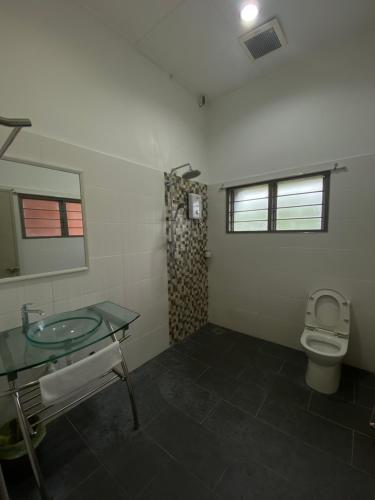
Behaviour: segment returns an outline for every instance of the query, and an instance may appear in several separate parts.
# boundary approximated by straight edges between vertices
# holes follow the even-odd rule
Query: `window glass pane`
[[[234,222],[234,230],[235,232],[246,231],[267,231],[268,227],[268,222],[266,221],[257,221],[255,222]]]
[[[39,199],[29,198],[23,198],[22,201],[23,208],[37,209],[48,210],[59,211],[59,203],[58,201],[50,200]]]
[[[61,229],[57,229],[49,228],[48,229],[44,228],[36,228],[32,229],[30,228],[26,230],[26,235],[29,237],[61,237]]]
[[[38,237],[61,237],[62,235],[60,205],[59,201],[33,198],[22,198],[23,218],[25,232],[25,236],[29,238]]]
[[[265,221],[263,220],[268,221],[268,214],[267,210],[263,210],[259,211],[253,211],[235,212],[234,215],[234,222],[247,221],[258,221],[260,220]]]
[[[68,227],[70,228],[83,227],[83,225],[82,220],[71,220],[69,221],[68,222]]]
[[[276,226],[277,231],[299,230],[302,231],[317,230],[321,230],[321,219],[319,218],[317,219],[301,219],[279,220],[277,221]]]
[[[318,206],[307,206],[292,208],[282,208],[277,210],[277,219],[296,218],[322,217],[322,206],[320,205]]]
[[[234,209],[235,211],[239,211],[254,210],[263,209],[267,210],[268,208],[268,198],[269,197],[255,200],[248,200],[234,201]]]
[[[70,212],[80,212],[81,214],[82,210],[81,203],[79,202],[66,202],[66,210]]]
[[[304,193],[318,191],[323,191],[323,177],[320,175],[315,177],[311,177],[281,181],[277,183],[278,193],[277,191],[278,196],[291,195],[289,194]]]
[[[253,186],[241,188],[234,189],[234,201],[253,200],[263,198],[268,198],[268,184],[263,184],[261,185]]]
[[[82,227],[80,228],[69,228],[69,236],[83,236],[83,229]]]
[[[60,220],[50,219],[33,219],[25,218],[24,223],[25,221],[25,228],[61,228],[61,225]]]
[[[233,221],[233,231],[267,231],[268,225],[269,188],[267,184],[234,189],[232,192],[233,202],[233,213],[230,213],[231,220]]]
[[[277,196],[276,203],[277,207],[276,214],[276,231],[297,230],[303,231],[314,230],[322,230],[323,201],[323,175],[316,176],[277,182]]]
[[[65,204],[67,217],[68,229],[68,236],[83,236],[83,232],[82,207],[80,202],[66,202]]]
[[[70,212],[68,210],[67,215],[68,220],[82,220],[82,213],[74,211],[76,212]]]
[[[321,204],[322,200],[322,192],[314,192],[314,193],[291,195],[282,196],[278,197],[277,204],[278,202],[278,207],[289,207],[305,205],[314,205]]]
[[[39,218],[48,219],[55,219],[60,220],[60,211],[58,210],[59,211],[42,210],[24,209],[23,211],[25,219],[26,218],[31,218],[35,219]]]

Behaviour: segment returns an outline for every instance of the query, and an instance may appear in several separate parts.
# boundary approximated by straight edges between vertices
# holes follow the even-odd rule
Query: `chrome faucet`
[[[42,316],[46,313],[43,310],[39,309],[31,309],[28,307],[33,305],[33,303],[27,303],[22,305],[21,309],[22,329],[23,333],[27,333],[29,326],[30,322],[29,321],[29,313],[38,314]]]

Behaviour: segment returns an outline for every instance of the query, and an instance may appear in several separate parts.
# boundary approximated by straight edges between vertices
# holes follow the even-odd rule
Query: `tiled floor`
[[[269,499],[375,500],[375,442],[368,425],[375,398],[375,376],[348,367],[344,367],[340,391],[333,397],[326,397],[312,392],[304,383],[306,359],[303,353],[207,324],[195,337],[171,348],[132,374],[134,382],[142,426],[138,432],[132,432],[132,422],[126,388],[118,383],[50,425],[48,434],[38,451],[49,491],[55,500],[214,500]],[[12,499],[33,500],[38,498],[27,460],[4,467]]]

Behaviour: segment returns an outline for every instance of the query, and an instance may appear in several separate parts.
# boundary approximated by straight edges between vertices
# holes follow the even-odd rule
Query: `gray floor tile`
[[[262,465],[287,478],[287,474],[289,471],[289,465],[290,457],[294,449],[298,446],[298,442],[295,438],[291,437],[254,417],[249,416],[244,427],[238,430],[229,436],[223,436],[222,441],[222,446],[226,456],[230,463],[246,463],[253,461]]]
[[[255,416],[264,402],[267,395],[266,390],[254,384],[239,384],[237,388],[229,399],[229,401],[243,410]]]
[[[224,475],[215,489],[215,492],[222,498],[226,500],[278,500],[286,498],[290,487],[290,483],[266,468],[254,462],[233,464],[225,471]]]
[[[329,452],[338,458],[349,463],[351,459],[352,449],[352,431],[330,422],[318,416],[313,415],[305,410],[292,403],[287,403],[281,398],[268,398],[258,415],[259,418],[264,420],[277,427],[281,430],[296,437],[300,440]]]
[[[87,448],[77,432],[76,432],[64,416],[47,426],[47,436],[38,448],[37,453],[48,492],[56,500],[62,499],[100,466],[95,456]],[[20,459],[4,464],[4,472],[11,498],[20,499],[39,499],[35,482],[27,456]]]
[[[130,498],[122,489],[114,477],[110,476],[106,470],[102,467],[99,467],[93,474],[70,493],[66,498],[66,500],[122,500],[130,500]]]
[[[130,497],[135,497],[156,477],[166,463],[169,463],[169,456],[146,435],[141,431],[137,431],[125,439],[119,439],[117,443],[111,447],[98,453],[99,459],[111,473]]]
[[[49,489],[54,495],[54,500],[136,499],[145,500],[228,500],[232,499],[325,500],[375,500],[375,467],[374,436],[368,425],[375,394],[375,376],[343,364],[340,389],[336,395],[328,397],[313,392],[305,384],[306,357],[303,353],[220,327],[209,323],[196,335],[174,346],[132,373],[142,430],[134,433],[131,410],[126,385],[118,383],[70,412],[68,416],[50,425],[47,437],[38,451]],[[4,467],[13,500],[39,500],[33,477],[27,459]],[[349,462],[353,431],[344,427],[360,430],[355,435],[352,467]],[[357,400],[351,404],[355,387]],[[311,408],[306,408],[311,397]]]
[[[179,461],[188,471],[201,479],[208,487],[212,487],[218,480],[224,471],[227,464],[221,452],[220,441],[216,435],[207,430],[179,411],[170,409],[164,412],[147,427],[146,432],[158,443]]]
[[[215,336],[210,336],[200,334],[175,345],[176,350],[211,367],[214,367],[235,377],[240,373],[249,362],[250,358],[250,352],[242,347],[242,345],[235,341],[230,337],[230,340],[226,339],[222,341],[215,340]],[[206,339],[202,342],[202,338]]]
[[[363,406],[370,409],[373,409],[375,405],[375,389],[361,385],[358,385],[356,389],[356,404]]]
[[[130,374],[132,382],[134,386],[135,391],[139,390],[143,390],[146,386],[156,381],[160,375],[166,372],[166,368],[153,360],[151,360],[135,370]]]
[[[288,436],[268,425],[254,419],[237,435],[227,439],[227,449],[236,462],[241,463],[252,460],[265,466],[288,480],[293,482],[296,488],[310,492],[310,498],[338,499],[352,500],[359,498],[368,500],[373,499],[375,480],[367,474],[361,473],[355,470],[347,464],[338,460],[334,456],[305,444],[294,437]]]
[[[197,380],[197,384],[200,385],[220,397],[230,402],[248,412],[255,414],[263,402],[267,393],[265,389],[250,382],[243,384],[238,380],[222,371],[216,368],[210,368]]]
[[[355,398],[356,379],[353,375],[353,371],[350,367],[346,368],[345,365],[342,367],[341,374],[340,385],[337,392],[333,395],[337,398],[353,403]]]
[[[305,377],[306,373],[307,363],[304,365],[301,364],[297,365],[286,361],[282,367],[280,374],[288,378],[297,384],[307,387],[307,385],[305,381]]]
[[[323,452],[300,443],[293,451],[289,458],[289,468],[288,475],[293,474],[296,486],[312,491],[315,497],[332,500],[353,500],[357,499],[366,500],[370,500],[374,498],[375,479],[367,474],[357,471],[347,464],[338,460],[330,454]]]
[[[282,399],[283,398],[285,402],[292,402],[302,407],[307,407],[310,397],[311,393],[311,389],[305,384],[301,384],[295,383],[287,378],[279,374],[275,374],[270,377],[271,382],[269,390],[269,394],[274,397]]]
[[[237,388],[239,384],[238,380],[225,373],[221,369],[211,367],[196,380],[197,384],[214,393],[218,396],[224,399],[229,399],[233,394]]]
[[[227,373],[233,377],[237,377],[244,369],[249,363],[249,354],[239,347],[241,346],[235,345],[229,351],[220,353],[212,358],[211,362],[211,366],[215,367]]]
[[[370,434],[371,432],[369,425],[371,410],[332,397],[328,397],[314,393],[311,402],[310,411],[333,421],[339,424],[366,434]]]
[[[303,351],[294,349],[284,346],[270,342],[266,342],[262,347],[262,351],[268,354],[290,362],[295,364],[299,364],[305,367],[306,361],[306,355]]]
[[[248,414],[236,407],[225,401],[221,401],[208,415],[203,422],[203,426],[219,435],[228,436],[236,433],[240,430],[244,428],[249,417]]]
[[[180,352],[175,348],[168,349],[170,350],[165,351],[155,358],[153,359],[157,362],[168,369],[179,375],[193,380],[197,378],[207,369],[208,365],[201,362],[197,360],[185,355]]]
[[[253,364],[248,364],[246,368],[241,372],[238,378],[239,382],[246,383],[255,384],[266,389],[270,389],[272,384],[272,380],[271,373],[265,371],[260,367]]]
[[[133,433],[134,424],[126,384],[118,382],[69,412],[68,418],[78,430],[92,449],[96,451],[105,449],[114,445],[118,440],[126,437]],[[166,405],[166,404],[155,384],[150,384],[142,390],[136,390],[135,393],[141,427],[145,425],[161,411]]]
[[[210,392],[189,380],[176,376],[173,372],[168,372],[159,377],[157,384],[162,398],[169,404],[176,407],[199,422],[203,420],[204,418],[217,403],[219,399],[214,393]]]
[[[353,465],[358,468],[367,472],[375,476],[375,435],[372,437],[366,436],[355,432],[354,437],[353,461]]]
[[[214,500],[218,498],[197,478],[188,473],[184,468],[172,459],[168,463],[150,484],[137,499],[142,500]]]
[[[275,372],[275,373],[279,372],[284,362],[283,360],[267,354],[261,351],[257,351],[249,354],[249,364],[256,367],[260,368],[263,372]]]
[[[192,337],[193,340],[202,344],[207,345],[213,348],[219,347],[223,350],[232,346],[234,342],[238,335],[237,333],[222,327],[212,324],[208,324],[207,326],[202,328],[194,335]]]
[[[358,368],[357,373],[357,379],[359,384],[375,389],[375,374],[373,373],[368,372],[364,370],[359,370]]]

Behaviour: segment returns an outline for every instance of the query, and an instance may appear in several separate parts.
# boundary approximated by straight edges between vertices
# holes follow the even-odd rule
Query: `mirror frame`
[[[86,266],[76,268],[66,269],[58,271],[52,271],[41,273],[10,277],[0,279],[0,285],[5,284],[14,283],[20,281],[42,278],[79,272],[88,271],[89,269],[88,235],[87,228],[86,210],[84,192],[84,174],[82,170],[47,164],[39,162],[16,158],[14,157],[4,156],[0,159],[10,162],[19,163],[26,165],[72,173],[79,175],[81,201],[83,218],[84,236],[84,249]]]

